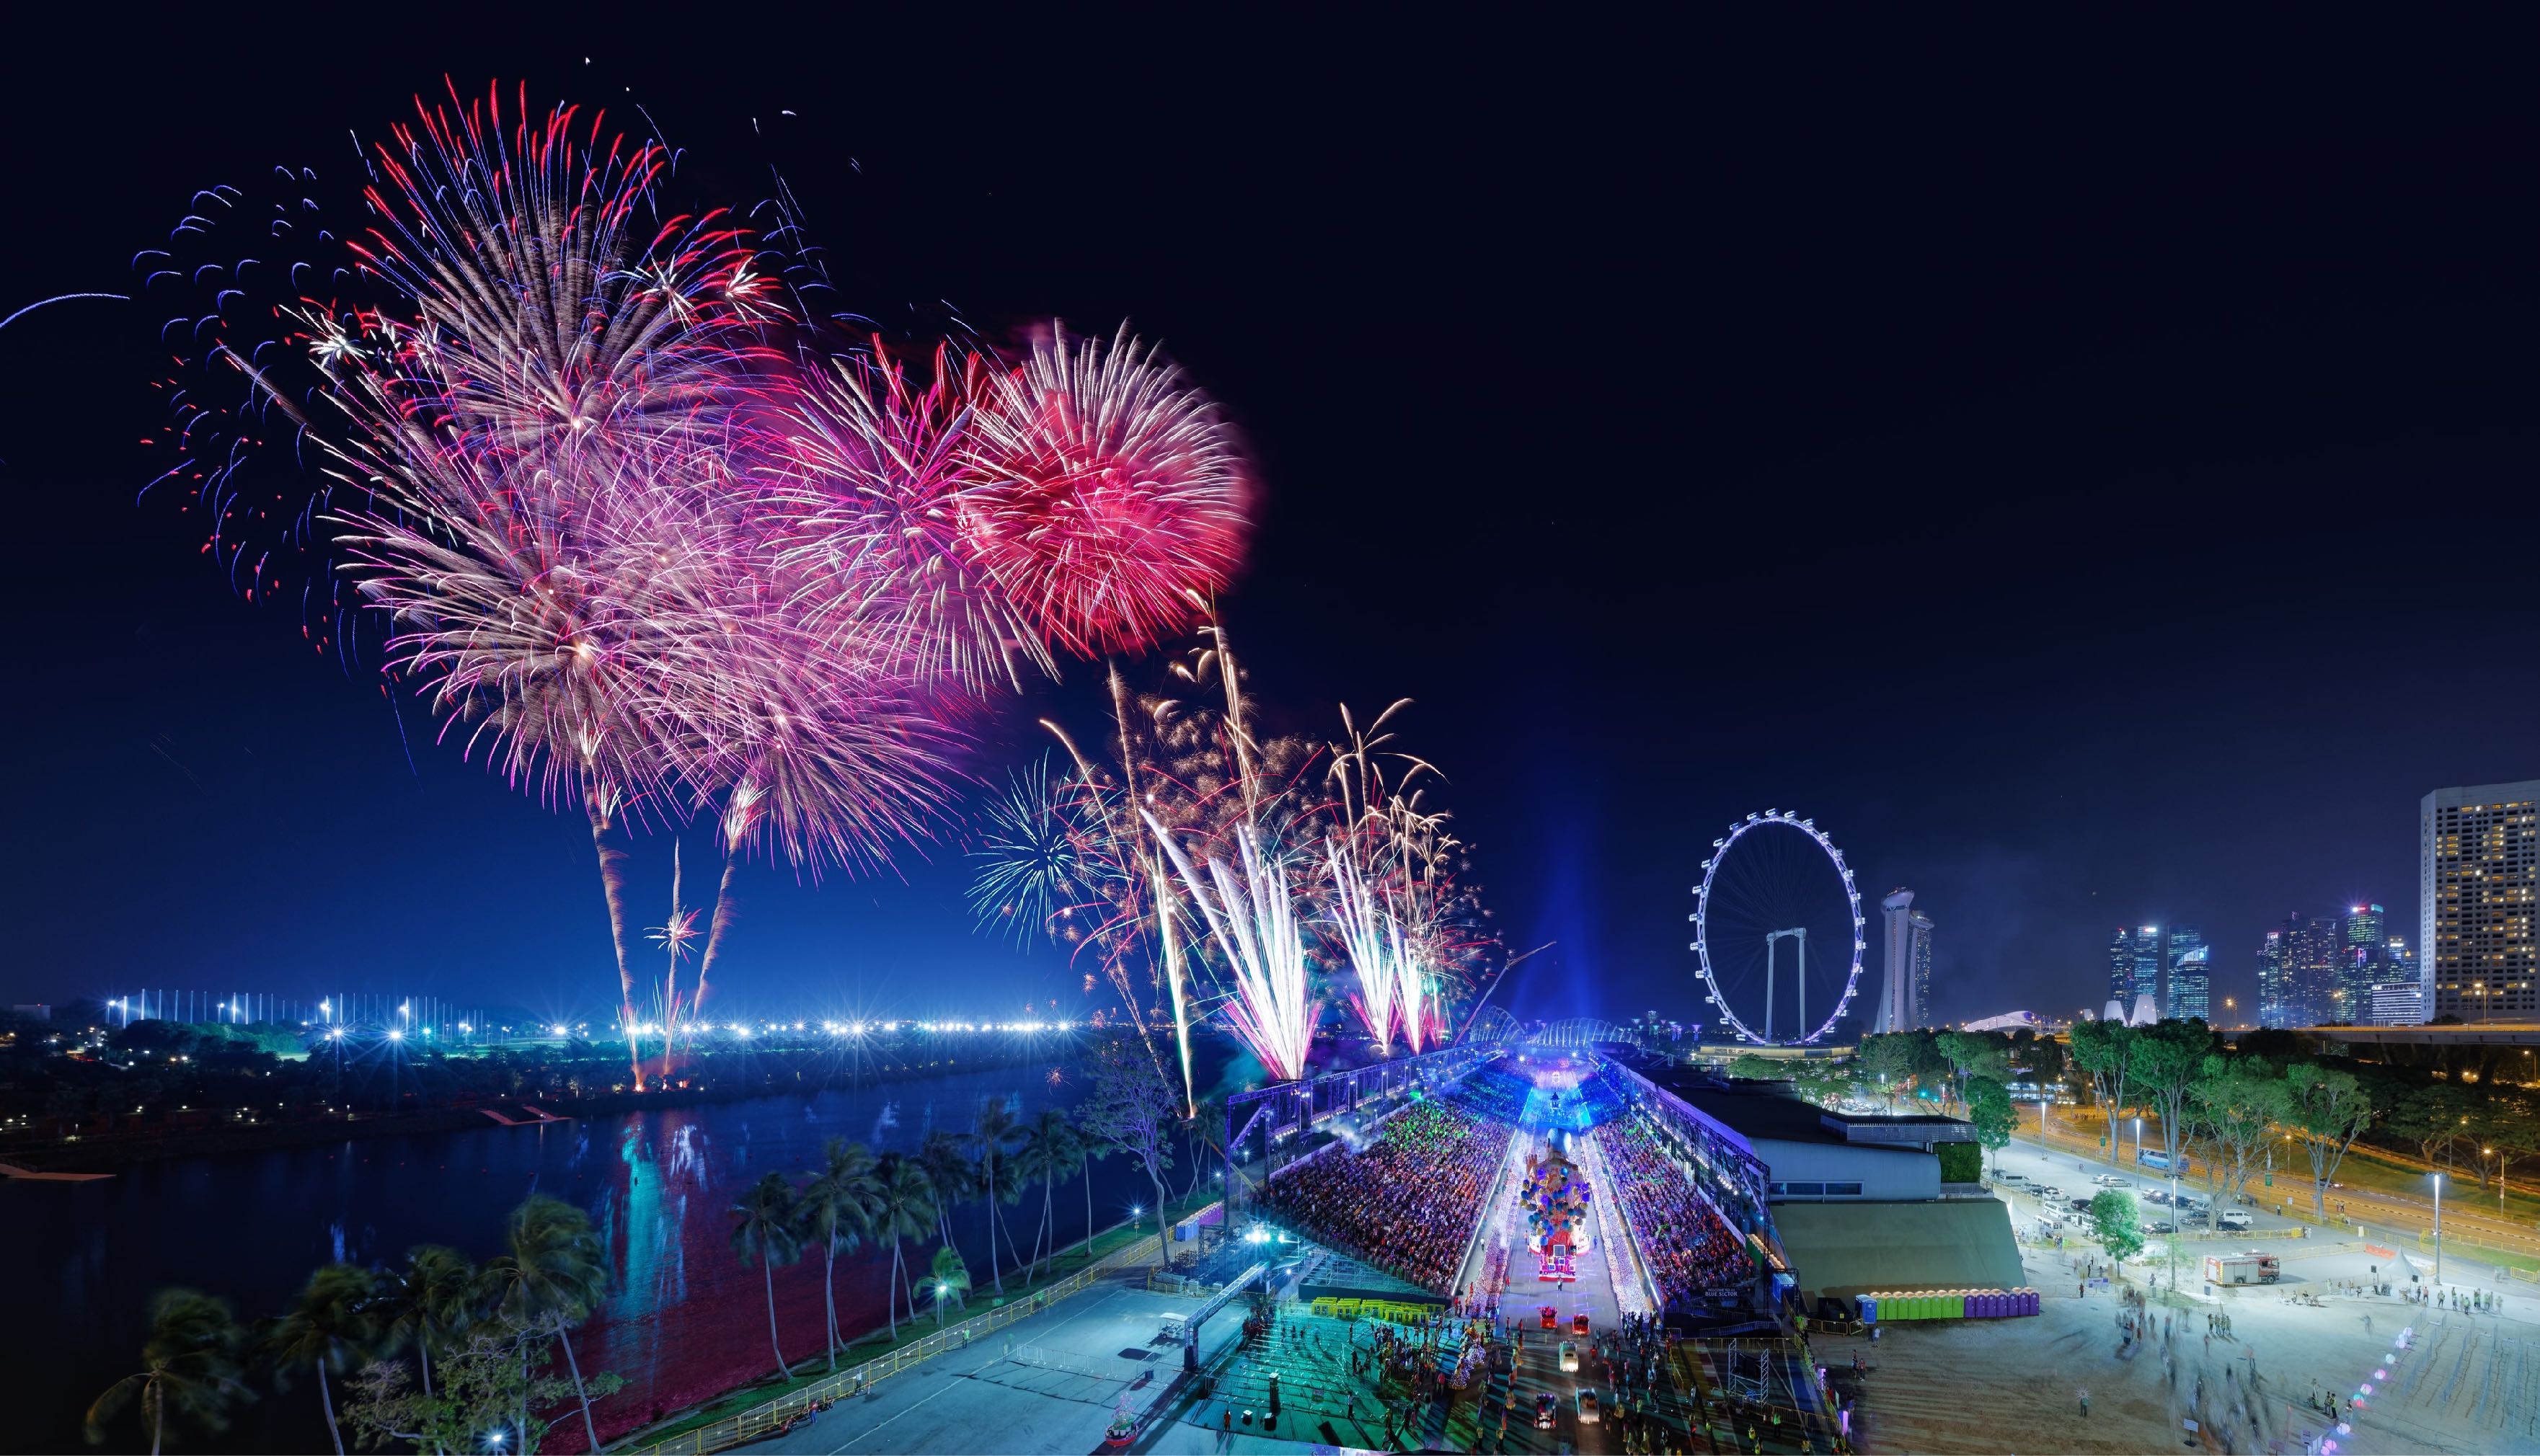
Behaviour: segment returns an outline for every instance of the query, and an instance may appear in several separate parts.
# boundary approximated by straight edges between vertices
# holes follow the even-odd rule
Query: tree
[[[2108,1144],[2113,1152],[2117,1140],[2118,1115],[2125,1103],[2131,1046],[2138,1033],[2119,1022],[2107,1020],[2085,1020],[2075,1022],[2070,1033],[2070,1061],[2088,1075],[2093,1094],[2106,1119]]]
[[[969,1142],[980,1150],[983,1175],[977,1185],[988,1207],[990,1230],[990,1260],[992,1279],[1000,1296],[1003,1292],[997,1237],[1004,1221],[998,1211],[1001,1204],[1020,1203],[1021,1180],[1011,1183],[1012,1196],[1008,1197],[1009,1185],[999,1179],[999,1163],[1018,1131],[1018,1122],[1004,1096],[984,1097],[974,1116]],[[1005,1240],[1011,1252],[1011,1234]]]
[[[929,1278],[936,1304],[940,1329],[943,1323],[945,1305],[949,1302],[965,1304],[972,1283],[966,1264],[955,1249],[947,1246],[939,1248],[932,1262]]]
[[[906,1286],[902,1250],[904,1240],[923,1237],[938,1217],[937,1199],[924,1169],[894,1152],[885,1152],[879,1159],[871,1213],[873,1237],[889,1241],[892,1254],[892,1283],[886,1289],[886,1305],[892,1337],[896,1337],[897,1297]],[[913,1296],[909,1310],[914,1319]]]
[[[2120,1262],[2141,1252],[2145,1242],[2141,1227],[2139,1206],[2133,1194],[2120,1190],[2104,1190],[2092,1198],[2088,1210],[2094,1233],[2112,1258]]]
[[[1964,1092],[1969,1118],[1976,1131],[1979,1144],[1989,1151],[1995,1152],[2007,1145],[2017,1123],[2017,1116],[2005,1085],[1991,1076],[1978,1075],[1969,1078]]]
[[[1130,1054],[1122,1042],[1114,1039],[1099,1052],[1092,1089],[1077,1115],[1086,1132],[1107,1148],[1129,1154],[1138,1161],[1153,1183],[1161,1264],[1169,1266],[1169,1246],[1166,1240],[1164,1171],[1171,1167],[1170,1129],[1179,1119],[1181,1104],[1151,1064]]]
[[[1014,1160],[1022,1176],[1040,1183],[1044,1192],[1040,1222],[1035,1235],[1031,1271],[1036,1273],[1045,1238],[1053,1265],[1055,1259],[1054,1187],[1068,1165],[1077,1161],[1077,1133],[1063,1109],[1045,1107],[1024,1130],[1023,1141]]]
[[[2325,1217],[2325,1190],[2357,1137],[2371,1125],[2378,1113],[2373,1088],[2352,1072],[2307,1062],[2295,1064],[2287,1070],[2287,1122],[2303,1138],[2313,1169],[2314,1214]]]
[[[430,1398],[413,1389],[402,1361],[375,1361],[354,1377],[344,1419],[367,1448],[394,1438],[439,1451],[476,1451],[491,1430],[505,1432],[504,1450],[533,1451],[551,1425],[531,1413],[552,1407],[579,1392],[575,1383],[565,1378],[531,1373],[532,1359],[547,1338],[497,1313],[479,1320],[437,1360],[437,1390]],[[588,1389],[603,1397],[624,1386],[623,1377],[602,1370],[588,1377]]]
[[[940,1242],[947,1247],[954,1244],[949,1222],[952,1208],[972,1197],[980,1170],[964,1150],[964,1135],[939,1128],[928,1133],[921,1145],[917,1160],[926,1177],[931,1194],[933,1213]]]
[[[372,1290],[370,1275],[360,1268],[339,1261],[317,1269],[291,1309],[268,1325],[261,1346],[275,1363],[277,1387],[286,1386],[290,1371],[304,1365],[317,1369],[325,1419],[338,1456],[343,1456],[342,1434],[336,1419],[328,1373],[342,1373],[363,1355],[377,1332],[367,1309]]]
[[[587,1318],[605,1296],[606,1271],[605,1257],[586,1213],[560,1199],[541,1194],[531,1196],[514,1210],[506,1226],[506,1251],[485,1264],[483,1279],[489,1304],[533,1337],[553,1336],[564,1353],[591,1450],[600,1450],[591,1410],[591,1395],[569,1336],[569,1328]],[[518,1417],[525,1430],[530,1415],[524,1405]],[[526,1364],[529,1341],[522,1342],[522,1356]]]
[[[1972,1077],[1981,1075],[1999,1082],[2007,1080],[2010,1073],[2011,1044],[2007,1034],[1999,1032],[1965,1032],[1950,1030],[1938,1033],[1935,1042],[1936,1049],[1947,1064],[1954,1079],[1960,1104],[1968,1107],[1968,1082]]]
[[[2233,1198],[2245,1193],[2245,1185],[2278,1121],[2286,1115],[2286,1084],[2276,1069],[2265,1060],[2209,1053],[2202,1061],[2198,1077],[2190,1086],[2189,1104],[2195,1124],[2205,1132],[2214,1149],[2212,1161],[2226,1170],[2224,1186]]]
[[[754,1262],[761,1267],[772,1344],[780,1376],[790,1369],[781,1352],[771,1272],[778,1265],[792,1263],[801,1253],[794,1192],[780,1173],[769,1172],[742,1193],[730,1211],[736,1222],[731,1237],[733,1249],[745,1267]]]
[[[1746,1080],[1775,1080],[1781,1075],[1774,1063],[1756,1053],[1750,1051],[1740,1053],[1731,1059],[1727,1070],[1730,1077]]]
[[[1922,1068],[1925,1047],[1913,1033],[1872,1033],[1863,1038],[1857,1056],[1866,1077],[1888,1103],[1892,1111],[1897,1100],[1904,1095]]]
[[[2385,1125],[2387,1132],[2419,1147],[2421,1156],[2430,1166],[2463,1135],[2479,1101],[2466,1088],[2449,1081],[2434,1081],[2407,1089],[2394,1100]]]
[[[837,1351],[843,1342],[837,1321],[834,1293],[835,1257],[842,1251],[852,1253],[859,1247],[870,1226],[870,1206],[877,1188],[875,1156],[867,1145],[832,1137],[823,1144],[824,1162],[798,1202],[808,1235],[819,1241],[824,1253],[824,1300],[829,1366],[835,1370]]]
[[[1087,1223],[1082,1258],[1091,1261],[1091,1242],[1095,1230],[1092,1195],[1091,1162],[1099,1158],[1107,1158],[1112,1151],[1081,1125],[1082,1114],[1080,1109],[1080,1125],[1076,1130],[1076,1147],[1086,1199]]]
[[[392,1354],[410,1346],[416,1351],[422,1396],[429,1400],[434,1394],[432,1362],[435,1354],[465,1329],[472,1317],[479,1290],[479,1273],[468,1259],[455,1248],[426,1244],[409,1249],[404,1269],[378,1273],[372,1307],[382,1335],[380,1354]]]
[[[244,1335],[227,1302],[185,1287],[163,1289],[152,1301],[149,1337],[144,1342],[140,1368],[116,1381],[97,1397],[86,1414],[84,1434],[92,1445],[105,1440],[106,1424],[137,1401],[142,1422],[150,1431],[153,1456],[161,1451],[170,1416],[180,1417],[212,1432],[227,1428],[230,1404],[253,1397],[240,1378],[239,1353]]]

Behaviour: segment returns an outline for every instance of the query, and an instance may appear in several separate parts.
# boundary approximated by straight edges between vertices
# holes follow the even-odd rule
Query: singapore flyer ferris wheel
[[[1709,1002],[1739,1039],[1762,1046],[1804,1046],[1821,1042],[1851,1006],[1862,970],[1866,926],[1851,870],[1829,836],[1794,811],[1770,809],[1732,824],[1725,837],[1714,841],[1696,894],[1694,949]]]

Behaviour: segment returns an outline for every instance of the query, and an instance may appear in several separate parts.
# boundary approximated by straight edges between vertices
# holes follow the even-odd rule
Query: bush
[[[1963,1183],[1980,1181],[1982,1175],[1982,1148],[1977,1143],[1941,1143],[1936,1146],[1940,1165],[1940,1177],[1943,1182]]]

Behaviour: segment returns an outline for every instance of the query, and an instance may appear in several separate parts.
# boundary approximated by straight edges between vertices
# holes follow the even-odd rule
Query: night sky
[[[1252,564],[1226,612],[1273,726],[1316,729],[1407,695],[1406,743],[1437,761],[1509,942],[1558,941],[1502,992],[1521,1014],[1697,1012],[1684,914],[1710,839],[1750,809],[1799,807],[1847,848],[1866,895],[1908,884],[1935,919],[1940,1015],[2097,1005],[2114,925],[2193,922],[2215,945],[2216,997],[2252,995],[2258,937],[2283,916],[2375,899],[2414,931],[2417,798],[2434,786],[2540,777],[2534,555],[2540,476],[2528,36],[2494,33],[2158,30],[1885,30],[1831,13],[1785,33],[1426,29],[1385,35],[1332,15],[1229,34],[1014,30],[980,15],[929,35],[736,14],[541,35],[488,19],[100,32],[26,48],[0,103],[14,146],[0,315],[54,292],[119,289],[197,187],[282,163],[338,169],[447,72],[612,105],[639,101],[668,132],[697,196],[756,200],[781,169],[855,309],[920,332],[951,310],[992,331],[1052,315],[1094,332],[1130,320],[1228,403],[1257,451],[1267,490]],[[219,990],[425,992],[597,1016],[614,996],[587,831],[459,761],[408,704],[413,767],[375,682],[313,658],[290,611],[233,599],[172,505],[132,505],[151,464],[150,324],[125,306],[85,300],[0,329],[0,480],[17,531],[4,596],[14,676],[0,723],[14,776],[0,989],[11,1002],[177,985]],[[751,871],[722,984],[739,1004],[905,1014],[1085,1006],[1077,970],[971,931],[957,843],[877,883]],[[1038,747],[1033,716],[1092,714],[1085,671],[1005,711],[975,771],[992,780]],[[658,924],[670,845],[636,846],[637,918]]]

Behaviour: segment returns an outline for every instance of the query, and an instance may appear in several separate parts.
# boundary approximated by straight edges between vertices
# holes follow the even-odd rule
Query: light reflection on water
[[[640,1112],[590,1120],[224,1155],[139,1166],[109,1181],[78,1184],[0,1182],[0,1242],[14,1264],[9,1319],[0,1320],[0,1370],[13,1420],[0,1423],[0,1450],[80,1450],[79,1416],[90,1399],[131,1365],[142,1338],[147,1301],[158,1288],[182,1283],[230,1299],[244,1319],[278,1313],[313,1268],[331,1259],[390,1264],[419,1242],[450,1243],[480,1261],[499,1251],[505,1215],[529,1192],[550,1192],[589,1211],[612,1262],[610,1296],[575,1344],[585,1370],[616,1370],[629,1387],[602,1405],[602,1439],[772,1368],[762,1277],[731,1254],[729,1210],[736,1190],[766,1171],[807,1172],[832,1135],[913,1154],[931,1128],[966,1131],[982,1096],[1001,1094],[1021,1119],[1079,1098],[1078,1078],[1052,1088],[1037,1069],[1027,1067],[845,1090]],[[305,1380],[245,1410],[227,1436],[188,1436],[193,1450],[318,1450],[326,1444],[314,1391]],[[775,1276],[780,1335],[790,1359],[818,1352],[823,1325],[820,1257],[817,1250]],[[888,1249],[841,1255],[836,1275],[840,1322],[854,1330],[882,1320]],[[1105,1225],[1151,1196],[1143,1176],[1117,1158],[1094,1164],[1094,1220]],[[953,1232],[990,1297],[985,1213],[974,1203],[956,1211]],[[1084,1235],[1084,1189],[1070,1181],[1052,1202],[1062,1244]],[[1042,1204],[1036,1194],[1004,1213],[1016,1247],[1031,1249]],[[579,1445],[578,1421],[549,1433],[549,1450]],[[911,1246],[906,1257],[921,1268],[928,1251]]]

